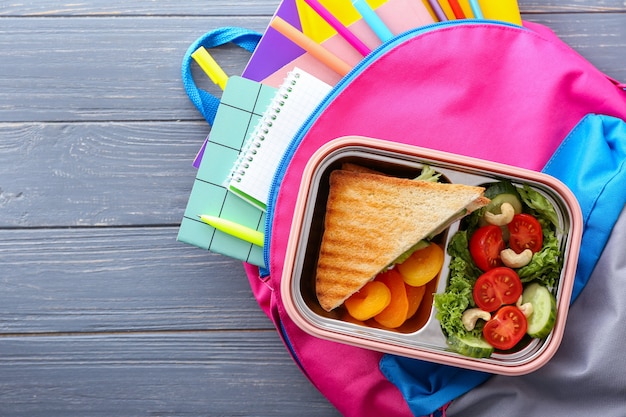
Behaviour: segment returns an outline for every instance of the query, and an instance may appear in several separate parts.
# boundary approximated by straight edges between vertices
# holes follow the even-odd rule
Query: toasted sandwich
[[[367,172],[339,169],[330,174],[330,187],[324,223],[324,228],[316,272],[316,292],[318,300],[323,309],[330,311],[342,305],[344,301],[374,278],[422,240],[434,237],[452,223],[472,211],[489,203],[489,199],[484,197],[482,187],[424,181],[393,177]]]

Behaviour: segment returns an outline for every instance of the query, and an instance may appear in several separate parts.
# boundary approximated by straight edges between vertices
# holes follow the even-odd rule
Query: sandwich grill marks
[[[323,235],[319,255],[316,274],[316,295],[322,307],[328,312],[341,305],[348,297],[356,292],[420,240],[430,237],[433,232],[466,214],[467,207],[474,209],[490,201],[482,196],[484,188],[457,184],[435,183],[381,175],[369,172],[356,172],[345,170],[334,170],[330,176],[330,187],[326,210]]]

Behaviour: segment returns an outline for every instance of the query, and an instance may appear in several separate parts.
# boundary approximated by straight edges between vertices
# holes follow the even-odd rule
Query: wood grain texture
[[[199,116],[187,98],[181,82],[181,62],[184,54],[190,44],[209,30],[230,25],[261,31],[267,26],[268,17],[221,16],[208,18],[195,17],[113,18],[48,18],[28,19],[10,18],[2,19],[3,31],[12,35],[0,37],[0,58],[3,62],[0,72],[0,109],[0,122],[53,121],[121,121],[136,120],[149,121],[189,119],[198,120]],[[228,74],[240,74],[251,53],[233,46],[225,48],[215,48],[214,55]],[[216,85],[211,92],[221,94]]]
[[[193,16],[215,16],[219,15],[234,16],[248,16],[263,15],[272,16],[278,4],[277,0],[248,0],[233,2],[229,0],[190,0],[186,1],[164,0],[153,1],[149,0],[139,0],[131,2],[123,0],[116,0],[80,2],[65,2],[53,0],[40,0],[28,2],[20,2],[6,1],[0,4],[0,16],[43,17],[74,16],[90,16],[99,17],[108,15],[129,16],[174,16],[178,15]]]
[[[550,0],[546,1],[538,0],[518,0],[520,10],[524,13],[572,13],[595,12],[622,12],[626,10],[626,4],[621,0],[600,0],[596,1],[580,0]]]
[[[151,331],[249,329],[273,329],[273,325],[262,312],[253,296],[241,263],[176,241],[177,227],[129,228],[105,228],[0,230],[0,251],[4,273],[0,278],[2,293],[0,308],[0,333],[9,334]]]
[[[0,415],[13,417],[168,416],[272,416],[331,417],[339,415],[305,378],[283,347],[275,332],[225,332],[221,332],[90,336],[68,336],[0,338]]]
[[[135,1],[131,3],[121,0],[97,1],[79,3],[63,2],[52,0],[41,0],[36,2],[20,3],[8,1],[0,4],[0,16],[89,16],[118,15],[122,16],[135,15],[155,16],[164,15],[210,16],[219,15],[272,15],[276,8],[277,0],[242,1],[234,2],[226,0],[195,0],[185,1],[161,0],[157,3],[153,1]],[[593,12],[622,11],[626,10],[626,4],[620,0],[600,0],[592,2],[587,0],[552,0],[542,1],[538,0],[530,1],[520,0],[520,9],[524,12],[540,13],[557,12]]]
[[[27,2],[4,1],[0,6],[0,416],[320,416],[340,415],[312,386],[291,359],[271,323],[253,297],[241,263],[175,241],[177,230],[195,174],[190,162],[210,128],[187,98],[180,79],[180,62],[189,44],[209,30],[233,25],[263,31],[280,0],[272,0],[108,1],[74,2],[43,0]],[[620,0],[519,0],[524,18],[548,25],[566,42],[613,78],[626,82],[626,3]],[[251,54],[231,45],[211,51],[229,74],[240,74]],[[194,76],[202,87],[218,96],[222,93],[194,66]]]
[[[187,48],[195,39],[211,29],[231,25],[262,31],[267,25],[269,17],[218,16],[208,18],[190,17],[66,18],[2,19],[3,28],[10,36],[0,37],[0,58],[3,63],[0,69],[0,109],[0,122],[137,121],[162,121],[199,120],[199,115],[189,101],[182,86],[180,71],[181,60]],[[547,22],[562,39],[584,55],[598,62],[601,58],[620,57],[626,53],[626,15],[617,13],[530,15],[529,20]],[[215,57],[229,75],[241,73],[250,54],[233,45],[214,49]],[[599,63],[607,74],[618,79],[626,78],[626,70],[617,59]],[[215,85],[208,90],[217,95],[221,94]],[[201,82],[207,78],[196,71],[197,79]],[[597,32],[597,27],[607,28]],[[41,43],[45,38],[45,48]]]
[[[87,123],[0,123],[0,211],[0,227],[77,226],[101,226],[179,224],[197,171],[191,165],[191,161],[210,129],[207,123],[203,122],[143,122],[127,123],[109,122]]]

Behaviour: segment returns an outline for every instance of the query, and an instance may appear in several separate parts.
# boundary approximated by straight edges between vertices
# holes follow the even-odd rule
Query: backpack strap
[[[203,47],[209,49],[232,42],[233,43],[252,53],[258,44],[261,38],[261,34],[247,29],[236,27],[222,27],[209,32],[197,39],[194,43],[190,45],[183,58],[182,65],[182,79],[184,87],[190,99],[210,125],[212,125],[219,105],[220,100],[215,96],[208,92],[197,87],[192,75],[191,69],[192,55],[198,48]]]

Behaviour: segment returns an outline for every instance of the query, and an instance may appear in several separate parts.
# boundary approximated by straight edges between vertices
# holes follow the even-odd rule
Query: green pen
[[[225,233],[240,239],[258,246],[263,247],[264,241],[264,234],[254,229],[242,225],[229,220],[214,216],[208,215],[198,215],[201,221]]]

